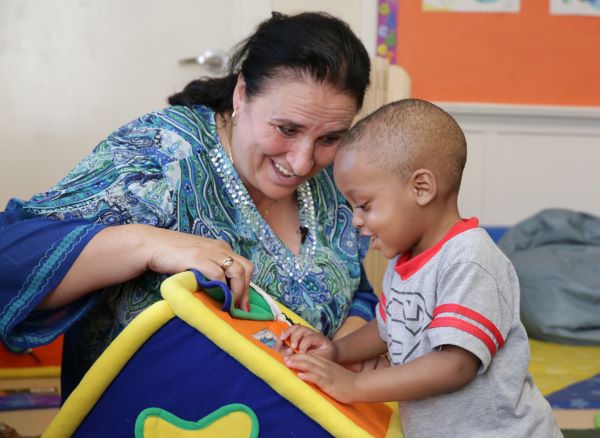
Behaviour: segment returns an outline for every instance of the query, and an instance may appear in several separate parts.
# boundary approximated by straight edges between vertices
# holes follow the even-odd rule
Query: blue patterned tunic
[[[236,252],[254,262],[253,281],[327,335],[332,336],[347,316],[356,315],[371,320],[376,301],[361,264],[368,242],[361,238],[351,224],[352,213],[342,195],[336,190],[330,167],[308,181],[314,204],[316,225],[297,257],[273,234],[252,203],[244,210],[239,208],[222,175],[229,169],[228,182],[239,183],[241,191],[246,192],[219,141],[212,111],[202,106],[190,108],[174,106],[142,117],[117,130],[101,143],[51,190],[37,195],[27,202],[12,200],[7,211],[16,211],[29,218],[52,218],[71,221],[90,221],[87,227],[135,223],[155,226],[227,241]],[[82,300],[57,318],[55,314],[46,317],[37,312],[13,317],[7,304],[0,314],[0,331],[10,346],[12,335],[15,346],[46,342],[74,323],[74,319],[81,318],[82,308],[91,307],[90,300],[100,300],[78,325],[78,361],[91,363],[117,334],[138,314],[150,304],[160,299],[159,286],[165,276],[149,272],[120,285],[107,288]],[[44,336],[24,338],[22,334],[44,325],[39,320],[53,321],[43,329]],[[32,288],[27,303],[37,303],[49,290]],[[53,261],[46,258],[45,265],[34,269],[52,270]],[[307,213],[300,205],[301,222]],[[313,248],[310,253],[303,249],[309,245]]]

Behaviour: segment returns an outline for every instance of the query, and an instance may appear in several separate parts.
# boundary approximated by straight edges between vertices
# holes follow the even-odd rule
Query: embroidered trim
[[[91,224],[78,227],[68,234],[53,246],[49,248],[29,275],[19,292],[4,308],[0,320],[0,325],[3,337],[7,339],[9,333],[17,323],[20,315],[24,312],[28,311],[31,304],[39,295],[45,292],[44,289],[67,257],[93,229],[99,226],[98,224]],[[48,340],[48,335],[42,337],[34,335],[12,337],[14,339],[25,340],[30,340],[42,342]]]

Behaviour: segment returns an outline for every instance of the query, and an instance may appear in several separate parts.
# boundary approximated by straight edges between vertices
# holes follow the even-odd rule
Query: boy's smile
[[[361,235],[371,237],[371,247],[377,249],[387,258],[392,258],[413,248],[421,240],[420,208],[414,200],[407,179],[395,175],[372,164],[373,160],[368,155],[356,150],[346,150],[342,148],[336,156],[334,164],[334,175],[336,183],[353,208],[353,225],[359,228]]]

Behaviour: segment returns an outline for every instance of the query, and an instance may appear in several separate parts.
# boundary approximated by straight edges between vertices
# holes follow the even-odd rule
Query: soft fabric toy
[[[278,336],[291,322],[309,325],[296,315],[280,306],[268,295],[253,285],[250,292],[250,308],[247,312],[233,307],[231,292],[225,284],[206,280],[196,271],[174,275],[162,283],[161,290],[164,300],[149,307],[130,323],[99,358],[67,400],[43,436],[48,437],[82,436],[191,437],[256,437],[260,437],[305,436],[381,437],[402,436],[397,412],[385,404],[342,404],[332,399],[313,386],[301,380],[283,364],[281,356],[272,349]]]

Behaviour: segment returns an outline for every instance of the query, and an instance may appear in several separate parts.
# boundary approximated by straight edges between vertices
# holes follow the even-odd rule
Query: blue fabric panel
[[[243,403],[252,409],[258,417],[261,437],[316,437],[331,436],[323,428],[274,391],[269,386],[224,352],[203,335],[178,318],[174,318],[154,334],[134,356],[105,392],[96,405],[77,430],[75,436],[84,437],[97,436],[132,437],[137,415],[145,408],[156,407],[164,409],[185,420],[196,421],[225,405],[233,403]]]
[[[600,374],[591,378],[574,384],[551,394],[546,397],[553,409],[596,409],[600,408]]]

